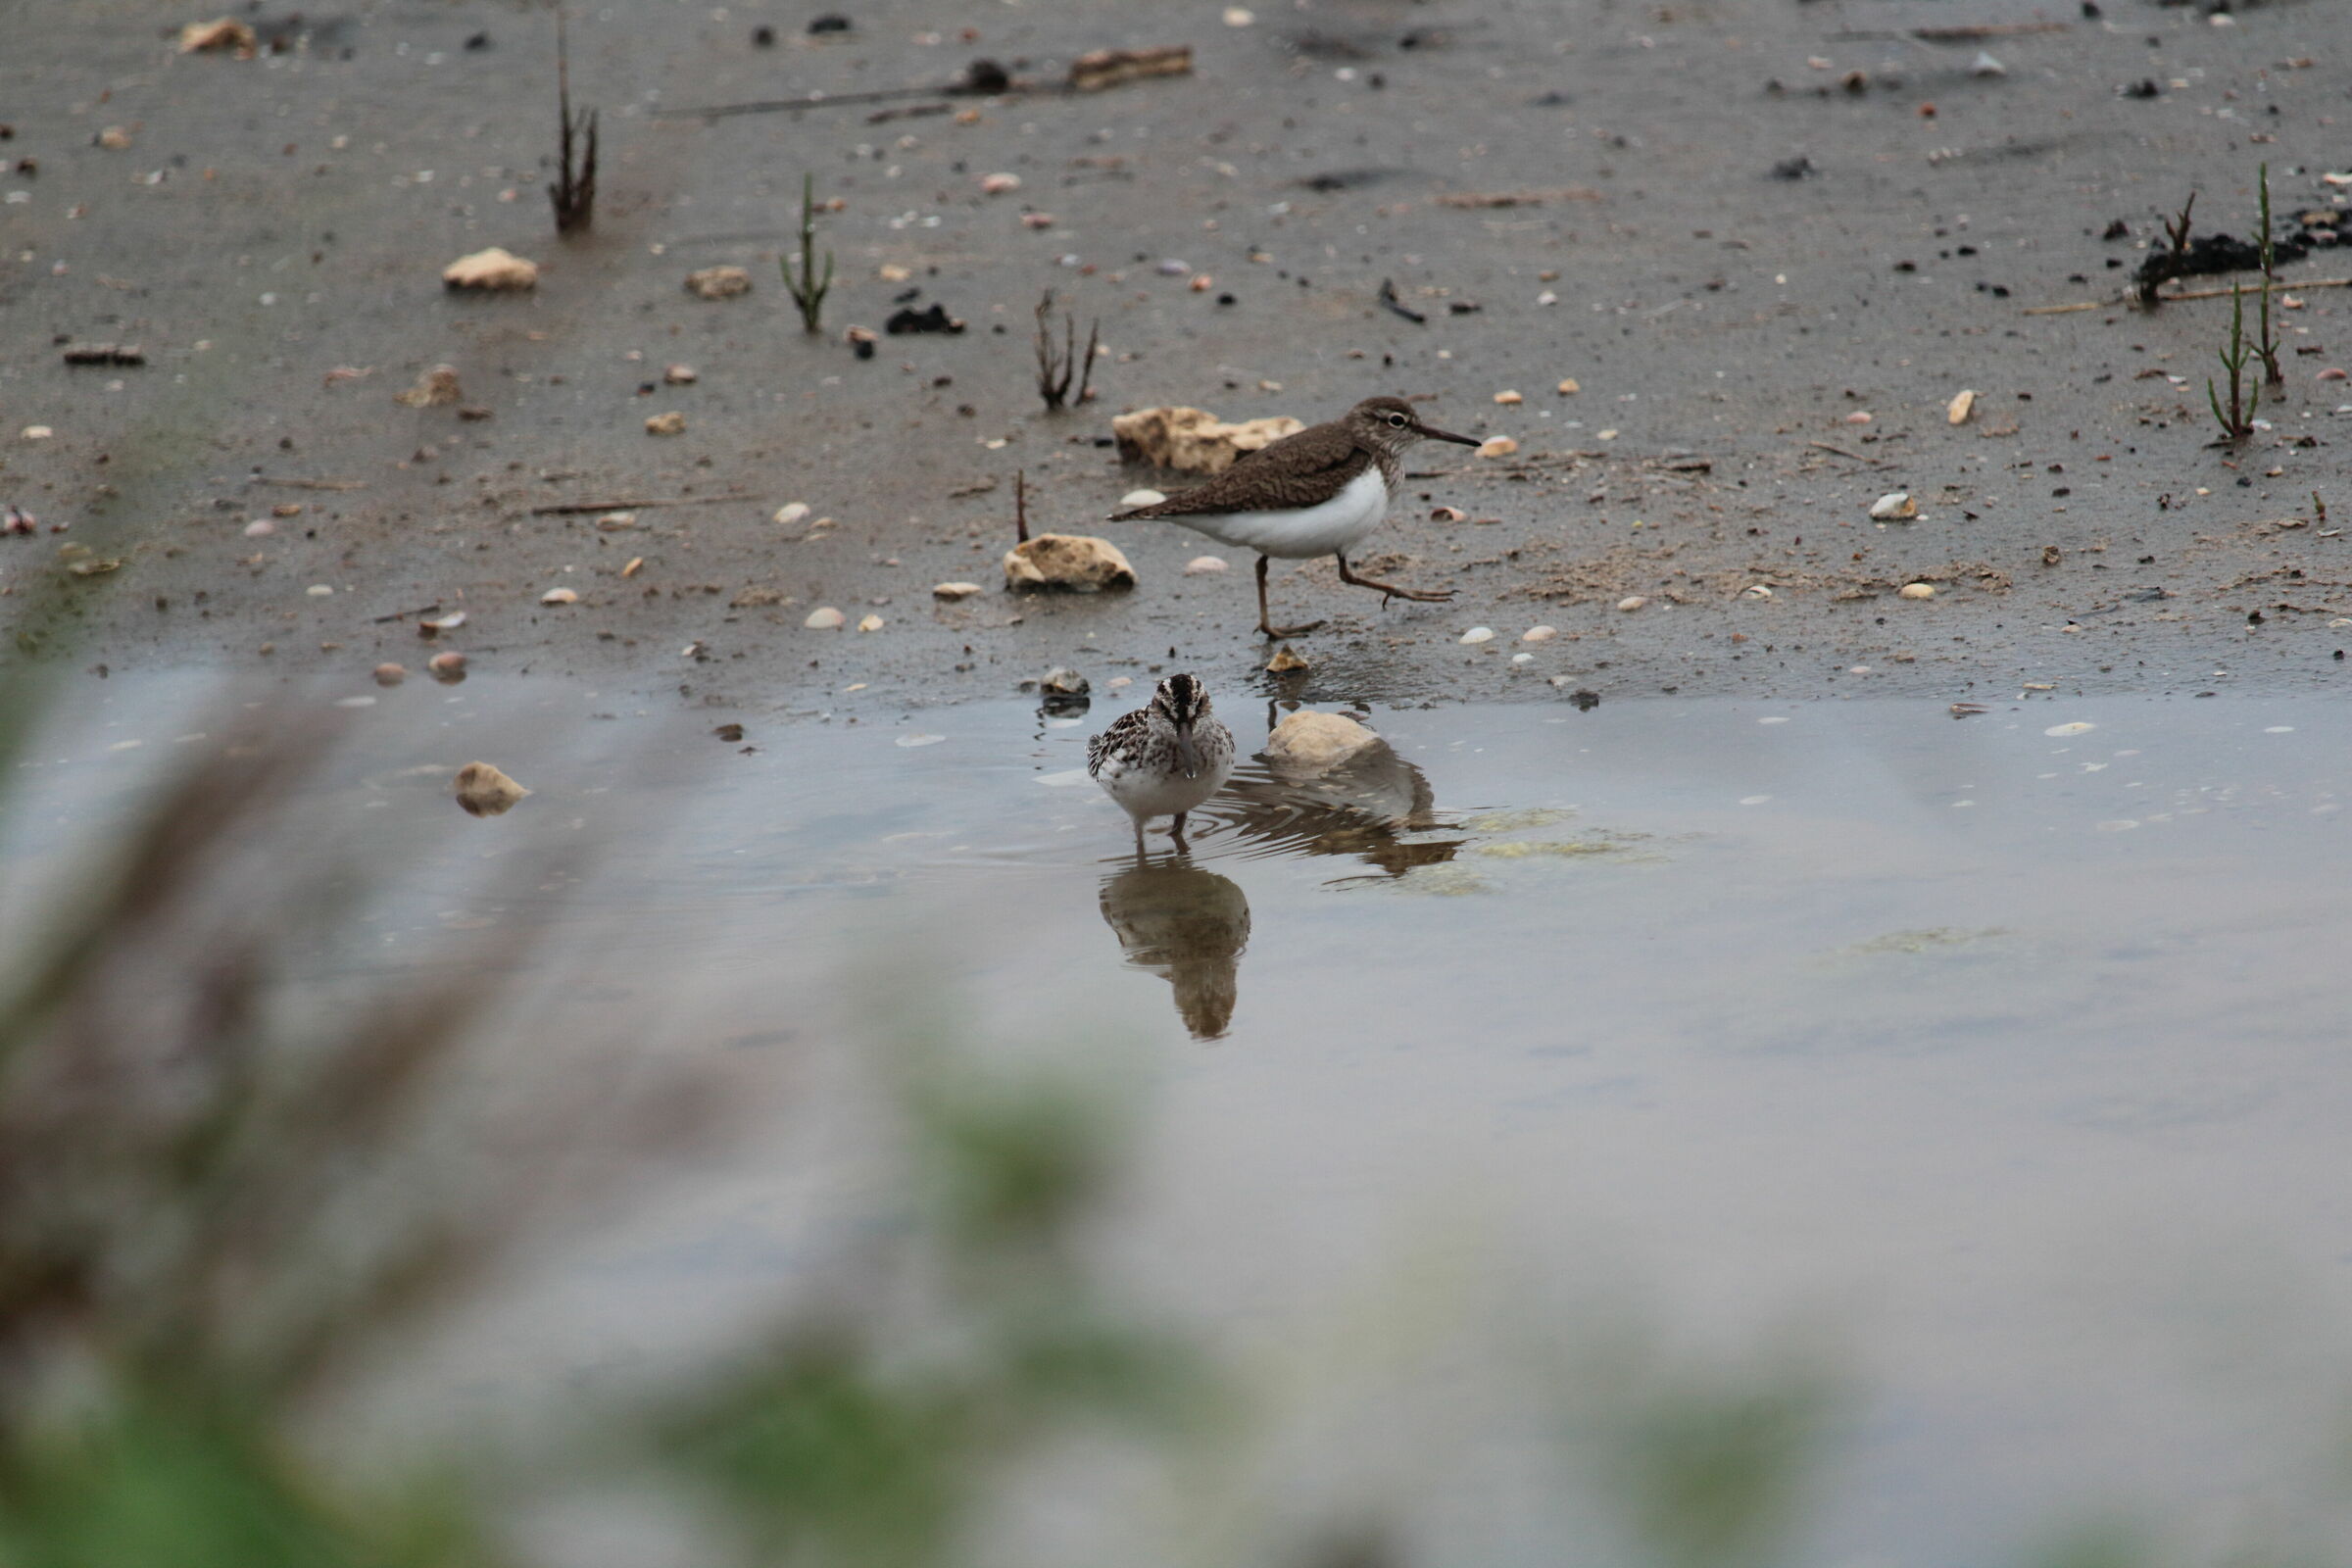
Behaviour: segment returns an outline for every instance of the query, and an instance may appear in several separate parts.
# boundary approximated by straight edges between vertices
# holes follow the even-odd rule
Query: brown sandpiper
[[[1112,514],[1111,521],[1170,518],[1228,545],[1257,551],[1255,570],[1261,633],[1270,639],[1302,634],[1323,625],[1321,620],[1286,628],[1270,624],[1267,601],[1268,558],[1306,560],[1331,555],[1338,563],[1341,582],[1377,590],[1385,597],[1438,603],[1453,598],[1453,590],[1416,590],[1361,577],[1352,572],[1344,554],[1380,524],[1404,479],[1400,454],[1418,440],[1434,439],[1477,447],[1480,440],[1430,426],[1402,398],[1380,396],[1364,400],[1338,419],[1301,430],[1238,459],[1231,467],[1196,487],[1163,501]]]

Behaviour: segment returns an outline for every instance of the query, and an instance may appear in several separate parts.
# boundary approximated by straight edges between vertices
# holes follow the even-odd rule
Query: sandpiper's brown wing
[[[1305,508],[1330,500],[1373,462],[1371,454],[1358,446],[1343,423],[1332,422],[1303,429],[1237,460],[1231,467],[1200,484],[1158,503],[1110,515],[1114,521]]]

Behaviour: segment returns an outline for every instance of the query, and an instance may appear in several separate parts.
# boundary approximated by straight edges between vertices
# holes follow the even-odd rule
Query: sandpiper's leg
[[[1269,558],[1259,554],[1255,568],[1256,585],[1260,608],[1259,631],[1270,640],[1299,635],[1318,629],[1325,622],[1318,620],[1291,627],[1275,627],[1270,623],[1268,604],[1268,583]]]
[[[1340,580],[1346,584],[1364,587],[1380,591],[1384,596],[1384,608],[1390,596],[1416,602],[1443,603],[1454,598],[1456,590],[1451,589],[1430,590],[1415,590],[1359,577],[1351,571],[1343,554],[1335,552],[1335,559],[1338,563]]]
[[[1176,812],[1173,817],[1170,832],[1173,847],[1180,852],[1189,850],[1184,834],[1187,812]]]

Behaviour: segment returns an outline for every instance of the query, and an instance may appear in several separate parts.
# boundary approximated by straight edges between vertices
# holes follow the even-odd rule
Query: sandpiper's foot
[[[1457,594],[1454,589],[1416,590],[1361,577],[1353,573],[1343,557],[1334,555],[1339,566],[1340,580],[1345,584],[1368,588],[1382,593],[1384,609],[1390,598],[1399,598],[1413,602],[1440,603],[1450,601]]]
[[[1327,622],[1321,619],[1293,626],[1277,627],[1270,624],[1262,617],[1258,628],[1262,636],[1270,640],[1276,640],[1304,635],[1318,629]]]

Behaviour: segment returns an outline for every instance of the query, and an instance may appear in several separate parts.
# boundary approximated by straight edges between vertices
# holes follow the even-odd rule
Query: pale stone
[[[1133,567],[1115,545],[1100,537],[1042,534],[1014,547],[1002,560],[1007,585],[1018,590],[1049,588],[1081,592],[1132,588],[1138,579]]]
[[[1954,426],[1962,425],[1969,420],[1973,413],[1978,394],[1973,390],[1964,389],[1956,394],[1947,405],[1947,423]]]
[[[1478,455],[1486,458],[1504,457],[1516,454],[1519,450],[1519,443],[1513,438],[1506,436],[1495,436],[1485,441],[1478,447]]]
[[[548,590],[541,597],[540,602],[545,605],[567,605],[577,603],[579,595],[574,590],[564,587],[559,587]]]
[[[1933,585],[1923,582],[1913,582],[1899,588],[1899,597],[1909,600],[1928,600],[1935,597],[1936,591]]]
[[[683,413],[672,411],[649,416],[645,421],[646,433],[656,436],[673,436],[683,433],[686,427],[686,420]]]
[[[1111,424],[1121,460],[1179,471],[1211,474],[1223,471],[1241,457],[1304,428],[1299,420],[1279,415],[1230,424],[1198,408],[1171,406],[1147,409],[1113,417]]]
[[[1556,628],[1548,625],[1536,625],[1523,633],[1520,640],[1526,643],[1538,643],[1551,640],[1558,635]]]
[[[531,792],[494,765],[477,760],[466,764],[456,775],[454,792],[459,805],[470,814],[480,816],[501,815]]]
[[[1265,760],[1276,771],[1292,777],[1319,775],[1387,743],[1379,735],[1346,715],[1313,710],[1301,710],[1287,715],[1269,736],[1264,749]]]
[[[821,607],[809,612],[804,621],[805,627],[811,629],[838,629],[846,623],[847,616],[840,610],[830,607]]]
[[[1139,508],[1158,504],[1166,499],[1165,493],[1154,489],[1141,488],[1129,492],[1121,497],[1119,504],[1122,508]]]
[[[1494,629],[1484,626],[1474,626],[1462,634],[1458,641],[1467,645],[1478,645],[1491,641],[1494,635]]]
[[[1513,406],[1521,404],[1524,400],[1521,394],[1514,390],[1497,391],[1493,397],[1493,402],[1497,405],[1506,406]]]
[[[696,270],[688,274],[684,285],[687,291],[704,300],[723,300],[751,292],[753,285],[751,275],[743,267],[724,265]]]
[[[450,264],[442,273],[445,286],[451,289],[503,290],[527,290],[535,287],[538,277],[538,264],[515,256],[499,247],[493,247],[462,258]]]
[[[452,366],[437,365],[424,371],[411,389],[394,395],[394,402],[413,408],[424,408],[458,403],[463,396],[458,372]]]
[[[808,503],[795,501],[781,508],[774,514],[773,521],[779,524],[796,524],[808,516],[811,510]]]
[[[955,581],[936,584],[932,590],[934,597],[944,601],[955,602],[977,596],[985,591],[982,585],[970,582]]]
[[[1184,568],[1185,574],[1192,575],[1218,574],[1229,570],[1228,563],[1217,557],[1205,555],[1192,559]]]

